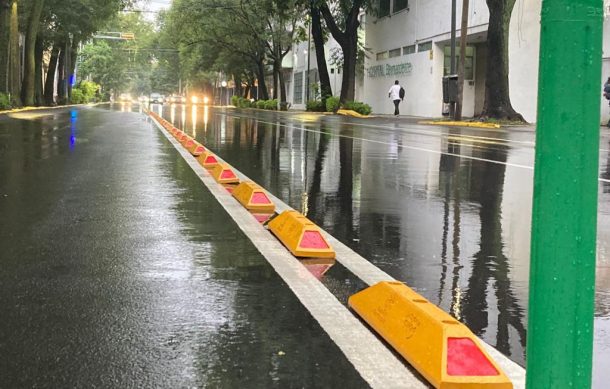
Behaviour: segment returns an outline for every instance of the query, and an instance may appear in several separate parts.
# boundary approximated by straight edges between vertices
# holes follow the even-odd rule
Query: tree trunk
[[[358,50],[357,43],[358,38],[357,33],[353,34],[348,34],[346,41],[342,46],[343,56],[343,67],[342,88],[340,97],[340,101],[343,103],[355,100],[355,81],[356,73],[357,51]]]
[[[58,99],[58,104],[66,104],[66,98],[65,75],[65,70],[66,48],[67,46],[64,42],[61,47],[61,50],[59,54],[58,65],[58,79],[57,83]]]
[[[78,52],[78,45],[79,43],[77,39],[73,39],[72,43],[70,47],[69,58],[69,65],[68,69],[69,71],[67,79],[67,86],[68,100],[70,101],[72,93],[72,81],[74,80],[76,65],[77,56]]]
[[[509,29],[511,14],[516,0],[486,0],[490,15],[489,19],[487,44],[488,48],[485,93],[485,100],[482,115],[483,118],[491,118],[524,121],[523,117],[513,109],[510,99],[509,90],[509,60],[508,55]]]
[[[282,69],[280,65],[280,71],[278,74],[279,85],[280,91],[280,107],[282,107],[282,103],[286,103],[286,81],[284,78],[284,72],[282,72]],[[280,63],[282,62],[280,59]]]
[[[35,84],[35,52],[36,40],[38,33],[42,9],[44,0],[34,0],[32,6],[31,12],[28,19],[28,23],[25,40],[24,69],[24,76],[22,90],[23,103],[27,106],[31,106],[34,105]]]
[[[262,59],[257,62],[258,91],[258,98],[261,99],[265,100],[269,100],[269,96],[265,80],[265,67]]]
[[[340,101],[343,103],[354,100],[355,94],[355,86],[356,68],[358,45],[358,29],[360,25],[358,15],[364,0],[353,0],[352,6],[345,18],[345,32],[340,30],[326,2],[322,3],[319,8],[329,30],[334,38],[342,48],[343,56],[343,64],[342,87]]]
[[[273,66],[273,87],[272,98],[277,100],[278,96],[278,82],[279,74],[281,66],[278,64],[278,60],[274,58],[272,68]]]
[[[8,93],[9,89],[8,74],[9,76],[9,54],[10,20],[10,9],[11,5],[9,0],[0,0],[0,93]]]
[[[332,90],[325,56],[324,45],[324,39],[322,30],[320,10],[314,6],[313,7],[313,2],[310,10],[312,21],[312,36],[316,53],[317,67],[319,76],[321,100],[324,102],[328,97],[332,96]]]
[[[55,86],[55,74],[57,69],[60,47],[63,45],[60,43],[55,43],[52,50],[46,77],[44,89],[44,99],[46,105],[51,106],[55,104],[54,98]]]
[[[19,44],[19,28],[18,5],[18,0],[12,0],[11,5],[9,41],[9,92],[11,95],[12,103],[17,106],[21,106],[21,99],[20,95],[21,91],[21,66]]]
[[[44,43],[42,35],[38,34],[35,45],[35,72],[34,95],[34,101],[36,106],[40,106],[44,105],[43,96],[43,79],[42,75],[43,71],[43,59]]]
[[[462,3],[461,34],[460,41],[460,55],[457,72],[458,78],[458,93],[455,111],[455,120],[459,121],[462,119],[463,93],[465,70],[465,61],[467,42],[468,28],[469,0],[463,0]]]

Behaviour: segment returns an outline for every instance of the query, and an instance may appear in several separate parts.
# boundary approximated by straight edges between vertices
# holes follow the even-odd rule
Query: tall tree
[[[327,26],[333,37],[341,47],[343,55],[343,67],[342,86],[340,98],[341,102],[353,101],[355,97],[355,89],[356,71],[358,48],[358,29],[360,25],[359,16],[361,9],[366,5],[364,0],[337,0],[333,2],[334,16],[327,1],[321,1],[319,7]]]
[[[45,48],[43,36],[39,33],[36,39],[35,48],[35,68],[34,75],[35,73],[34,88],[34,102],[36,106],[40,106],[44,104],[43,93],[43,79],[42,75],[43,71],[43,57]]]
[[[487,58],[487,65],[485,89],[485,100],[483,110],[481,116],[485,118],[491,118],[524,121],[522,115],[516,112],[512,106],[509,91],[509,56],[508,52],[510,20],[513,8],[516,0],[486,0],[490,15],[489,20],[487,36],[488,49]]]
[[[314,1],[310,0],[311,28],[311,34],[313,39],[316,55],[317,66],[320,84],[320,88],[321,100],[324,101],[333,94],[328,71],[324,46],[325,42],[320,11]]]
[[[9,82],[9,92],[13,103],[18,106],[22,105],[20,96],[21,90],[21,65],[19,51],[19,23],[18,0],[11,0],[9,31],[9,76],[8,74]]]
[[[53,105],[55,103],[54,98],[55,76],[57,69],[60,48],[63,44],[61,42],[53,44],[52,48],[47,71],[46,76],[44,88],[44,103],[49,106]]]
[[[465,70],[465,63],[467,44],[468,28],[469,0],[462,0],[462,10],[460,35],[460,54],[457,71],[458,79],[458,93],[455,111],[455,120],[461,120],[462,116],[463,98],[463,93]]]
[[[10,16],[11,0],[0,0],[0,92],[4,93],[8,93],[9,89],[8,80],[9,69],[8,65],[9,63],[9,51],[10,29]]]
[[[35,56],[36,48],[36,41],[40,23],[40,19],[44,3],[44,0],[32,0],[31,8],[28,19],[28,23],[25,38],[24,63],[24,73],[22,89],[22,93],[23,103],[28,106],[34,105],[35,101],[35,80],[36,60]]]

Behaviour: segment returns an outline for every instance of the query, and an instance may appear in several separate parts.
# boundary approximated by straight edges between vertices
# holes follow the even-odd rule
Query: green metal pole
[[[598,181],[603,5],[603,0],[543,0],[542,8],[537,131],[532,226],[528,339],[527,344],[527,389],[590,388],[591,383],[596,247],[596,230]]]

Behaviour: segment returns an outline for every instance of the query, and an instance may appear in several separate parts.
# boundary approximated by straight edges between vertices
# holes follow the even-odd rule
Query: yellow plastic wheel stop
[[[320,228],[313,223],[299,212],[292,210],[286,210],[268,223],[269,230],[284,244],[292,254],[298,257],[323,258],[335,258],[335,252],[331,247],[323,236]]]
[[[380,282],[351,296],[348,301],[349,306],[360,316],[422,375],[437,389],[513,389],[512,383],[495,362],[486,352],[475,335],[464,325],[401,282]]]
[[[238,185],[233,192],[233,196],[248,210],[261,213],[273,213],[275,210],[275,205],[269,198],[265,190],[254,182],[249,181],[247,182],[243,182]]]
[[[228,164],[224,163],[219,163],[212,169],[212,176],[217,182],[222,184],[239,183],[239,179]]]
[[[197,157],[198,162],[204,167],[207,168],[213,168],[219,163],[218,160],[215,155],[208,150],[207,150]]]

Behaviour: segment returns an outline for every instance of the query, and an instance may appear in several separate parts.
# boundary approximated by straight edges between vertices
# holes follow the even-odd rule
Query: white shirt
[[[389,90],[389,94],[391,99],[394,100],[400,100],[400,92],[401,86],[396,84],[394,84]]]

